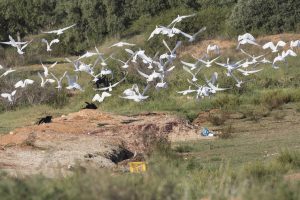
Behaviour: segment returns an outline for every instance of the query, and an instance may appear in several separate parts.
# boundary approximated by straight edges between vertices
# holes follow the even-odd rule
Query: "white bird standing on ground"
[[[67,71],[65,71],[62,77],[59,79],[52,73],[50,73],[52,77],[56,80],[57,84],[57,87],[55,87],[59,90],[63,89],[62,88],[62,82],[66,75],[67,75]]]
[[[39,71],[38,73],[39,78],[40,76],[41,82],[41,87],[44,88],[47,83],[51,83],[49,84],[55,83],[55,80],[51,79],[44,79],[44,78],[40,73]]]
[[[10,74],[16,71],[17,70],[14,70],[10,68],[11,69],[9,69],[3,73],[0,77],[1,78],[8,75],[9,74]]]
[[[1,96],[2,97],[8,100],[10,103],[11,105],[13,103],[13,99],[16,93],[16,90],[12,91],[14,92],[8,93],[2,93]]]
[[[273,54],[274,53],[278,52],[278,48],[280,47],[284,47],[286,46],[286,42],[282,41],[278,41],[278,44],[277,42],[276,47],[273,42],[269,42],[262,46],[264,47],[261,48],[265,49],[269,49],[268,48],[272,50]]]
[[[67,30],[77,25],[75,24],[72,25],[61,29],[51,31],[43,32],[42,33],[52,34],[61,35],[62,34]]]
[[[16,88],[24,88],[28,86],[29,85],[33,84],[34,82],[34,81],[30,79],[26,79],[23,81],[21,80],[17,82],[14,86]]]
[[[97,94],[93,97],[92,102],[98,101],[99,103],[103,102],[106,97],[108,97],[112,96],[110,93],[106,92],[102,92],[101,96],[98,94]]]
[[[124,42],[119,42],[117,43],[112,45],[108,48],[117,47],[131,46],[137,46],[135,44]]]
[[[47,52],[51,52],[52,51],[51,46],[54,44],[56,44],[60,42],[59,39],[55,39],[51,41],[50,40],[50,44],[46,39],[42,39],[42,42],[46,44],[47,46]]]

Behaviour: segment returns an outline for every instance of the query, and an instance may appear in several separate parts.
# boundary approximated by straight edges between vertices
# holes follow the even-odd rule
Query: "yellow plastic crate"
[[[146,163],[144,162],[130,162],[129,164],[130,172],[133,173],[141,173],[146,171]]]

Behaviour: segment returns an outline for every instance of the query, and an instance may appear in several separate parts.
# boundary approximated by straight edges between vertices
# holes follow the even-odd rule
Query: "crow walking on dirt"
[[[46,116],[46,117],[39,119],[40,120],[35,123],[38,125],[40,125],[46,123],[51,123],[52,121],[52,116]]]

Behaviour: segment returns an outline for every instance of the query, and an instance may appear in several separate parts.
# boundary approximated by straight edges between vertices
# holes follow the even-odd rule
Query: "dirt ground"
[[[97,167],[107,167],[111,168],[116,167],[119,162],[133,157],[136,155],[144,153],[152,142],[159,139],[167,139],[171,141],[176,141],[190,138],[203,139],[197,134],[197,130],[186,121],[178,117],[162,113],[147,113],[134,116],[121,116],[105,113],[95,110],[83,110],[77,113],[74,113],[54,119],[52,123],[40,125],[33,125],[17,129],[7,134],[0,137],[0,168],[8,172],[13,175],[25,175],[41,173],[52,176],[58,173],[67,174],[72,167],[76,165],[93,165]]]

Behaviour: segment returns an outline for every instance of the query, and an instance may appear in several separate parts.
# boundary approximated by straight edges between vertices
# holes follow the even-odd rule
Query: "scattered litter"
[[[133,173],[139,173],[146,172],[146,163],[144,162],[130,162],[129,164],[130,172]]]
[[[207,128],[203,128],[201,132],[201,135],[205,137],[214,137],[215,134],[212,132]]]

